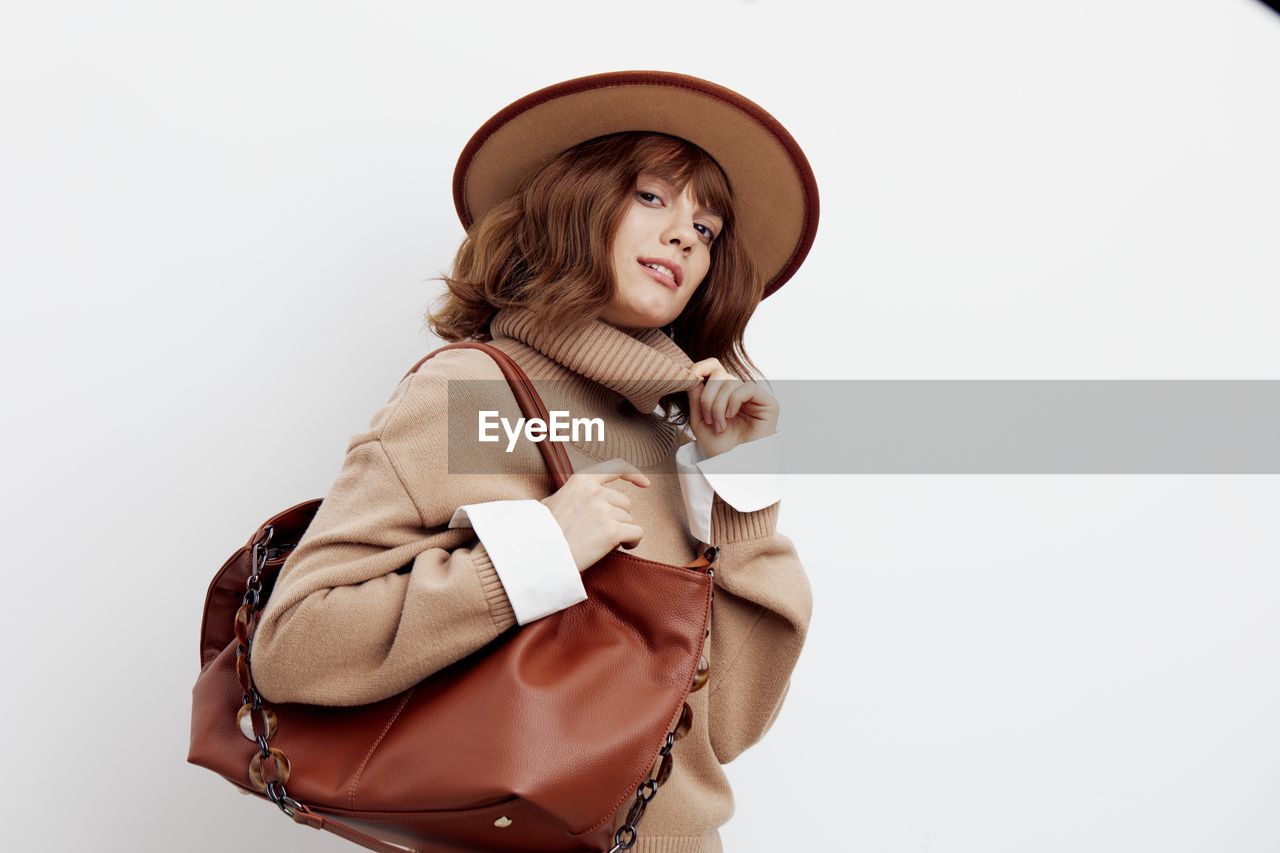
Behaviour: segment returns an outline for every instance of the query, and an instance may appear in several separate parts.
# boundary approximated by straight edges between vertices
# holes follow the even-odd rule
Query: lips
[[[659,258],[640,258],[636,262],[657,281],[673,289],[679,289],[682,277],[682,269],[678,263]],[[672,270],[674,277],[658,271],[647,265],[650,263],[659,264]]]

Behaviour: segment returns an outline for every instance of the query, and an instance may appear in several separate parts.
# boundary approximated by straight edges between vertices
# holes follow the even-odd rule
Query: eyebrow
[[[718,217],[723,221],[725,217],[723,213],[714,208],[704,206],[695,212],[709,214]],[[657,175],[646,172],[644,176],[663,184],[670,189],[674,189],[674,185],[669,181]]]

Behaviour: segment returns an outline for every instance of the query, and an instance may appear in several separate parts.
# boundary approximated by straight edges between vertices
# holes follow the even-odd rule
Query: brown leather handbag
[[[582,575],[589,599],[505,633],[493,642],[395,697],[360,707],[330,707],[291,703],[265,705],[254,686],[251,663],[254,631],[280,569],[322,503],[318,498],[289,508],[266,520],[216,574],[207,593],[200,641],[201,671],[194,686],[189,762],[217,771],[243,792],[266,798],[297,823],[327,830],[374,851],[623,851],[634,845],[645,808],[671,773],[673,743],[687,733],[693,720],[686,696],[707,684],[708,664],[702,652],[710,630],[715,547],[683,567],[612,551]],[[437,353],[454,348],[481,348],[499,363],[525,417],[550,418],[529,377],[506,354],[487,344],[467,341],[442,346],[415,364],[410,374]],[[574,473],[562,443],[539,442],[555,491]]]

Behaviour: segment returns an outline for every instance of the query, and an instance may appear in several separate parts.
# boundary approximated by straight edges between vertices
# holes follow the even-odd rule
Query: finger
[[[713,413],[709,409],[707,396],[723,381],[737,379],[728,372],[716,358],[709,358],[695,363],[691,367],[691,371],[704,380],[700,387],[695,386],[698,390],[690,389],[690,418],[696,417],[709,425],[714,423]]]
[[[688,409],[690,420],[696,420],[700,418],[701,406],[700,401],[704,386],[700,381],[699,383],[689,388],[687,392],[689,404]]]
[[[691,366],[691,370],[696,374],[704,379],[715,375],[721,372],[726,372],[717,358],[708,358],[695,363]]]
[[[634,519],[630,512],[623,508],[611,505],[604,511],[605,517],[620,523],[629,524],[635,524]]]
[[[723,378],[709,379],[701,399],[702,405],[704,422],[710,425],[714,425],[716,421],[717,410],[716,398],[724,388],[727,380]]]
[[[753,383],[745,383],[731,391],[728,399],[725,412],[726,419],[732,419],[737,416],[743,405],[754,398],[758,389]]]
[[[580,473],[589,475],[596,479],[601,484],[621,479],[639,486],[646,487],[650,485],[651,480],[634,465],[619,457],[614,458],[585,469]]]
[[[615,489],[606,487],[603,490],[606,500],[613,506],[626,510],[630,510],[632,503],[631,498]]]
[[[621,523],[617,529],[617,534],[619,543],[622,547],[630,549],[638,546],[644,534],[643,528],[635,524]]]
[[[714,410],[715,422],[720,431],[724,428],[726,419],[725,414],[730,395],[732,394],[736,386],[726,381],[717,389],[714,404]]]

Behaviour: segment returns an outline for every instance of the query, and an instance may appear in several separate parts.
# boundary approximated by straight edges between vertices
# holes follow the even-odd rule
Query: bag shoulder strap
[[[507,354],[490,344],[476,341],[459,341],[442,346],[423,357],[402,378],[406,378],[415,372],[430,359],[442,352],[453,349],[478,349],[488,354],[498,365],[512,390],[523,416],[527,419],[537,418],[549,424],[550,418],[545,405],[533,384],[521,367]],[[574,472],[562,442],[556,442],[548,439],[536,443],[554,483],[553,492],[561,488]]]
[[[365,833],[354,827],[327,816],[315,812],[301,803],[295,803],[294,808],[285,812],[297,823],[320,830],[326,830],[376,853],[418,853],[417,848],[411,848],[393,844]]]

